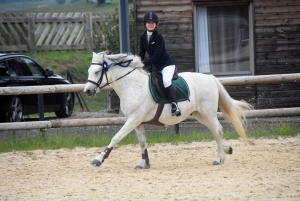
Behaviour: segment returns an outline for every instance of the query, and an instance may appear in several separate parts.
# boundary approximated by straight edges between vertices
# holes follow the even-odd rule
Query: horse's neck
[[[148,75],[141,72],[140,69],[135,69],[133,72],[133,68],[124,68],[118,67],[110,69],[111,77],[110,82],[113,82],[111,85],[120,98],[121,98],[122,95],[130,95],[134,89],[136,91],[140,90],[145,90],[140,87],[148,84]],[[124,77],[115,82],[112,81],[116,80],[123,76],[125,76]],[[127,75],[126,74],[131,71],[132,71],[132,72]]]

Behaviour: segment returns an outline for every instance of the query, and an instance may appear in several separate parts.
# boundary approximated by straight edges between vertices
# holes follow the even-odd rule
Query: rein
[[[107,72],[110,67],[115,66],[128,67],[131,63],[133,59],[130,60],[117,62],[108,65],[108,63],[104,60],[102,64],[98,63],[90,63],[93,65],[98,65],[102,66],[101,76],[100,77],[98,81],[99,82],[95,82],[91,80],[88,80],[86,81],[94,84],[100,89],[101,89],[107,86],[116,81],[117,81],[126,76],[135,70],[137,68],[135,68],[124,75],[109,83],[108,81]],[[105,74],[106,80],[107,83],[101,87],[100,86],[100,85],[102,82],[104,74]],[[128,63],[125,65],[123,64]]]

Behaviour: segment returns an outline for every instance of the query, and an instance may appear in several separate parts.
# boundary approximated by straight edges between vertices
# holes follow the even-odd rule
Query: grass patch
[[[9,139],[4,141],[0,141],[0,152],[25,151],[29,151],[39,149],[45,150],[52,149],[68,148],[71,149],[77,147],[83,147],[87,148],[94,147],[105,147],[110,143],[112,136],[107,134],[94,135],[87,133],[80,136],[76,135],[66,134],[62,135],[50,134],[47,135],[43,132],[36,136],[30,137],[25,137],[19,136],[14,132],[12,132]],[[170,143],[174,145],[181,143],[186,143],[206,141],[210,141],[214,140],[212,133],[204,133],[200,134],[196,133],[190,133],[182,134],[178,135],[174,133],[167,133],[155,131],[147,134],[147,142],[149,146],[153,145],[157,143]],[[299,129],[292,127],[287,124],[285,124],[277,129],[263,129],[256,131],[248,133],[248,138],[268,138],[291,137],[299,135],[300,132]],[[133,132],[125,137],[119,144],[119,146],[130,144],[138,144],[138,141],[135,132]],[[226,132],[224,135],[224,139],[238,139],[239,135],[236,133]]]
[[[105,101],[107,97],[107,92],[105,91],[101,91],[97,93],[95,97],[89,97],[84,94],[85,93],[81,93],[82,95],[81,97],[84,99],[88,106],[90,112],[97,112],[101,110],[106,110],[107,108],[106,101]],[[75,102],[73,111],[80,111],[82,110],[80,105],[79,101],[76,100]]]
[[[264,137],[271,138],[284,137],[295,136],[299,134],[300,134],[300,130],[292,127],[289,124],[285,123],[287,124],[283,124],[277,129],[261,129],[254,132],[249,133],[248,136],[248,137],[257,139],[258,138]]]
[[[44,68],[51,68],[54,72],[54,73],[63,76],[61,77],[67,78],[67,70],[69,70],[77,83],[85,83],[86,80],[88,76],[88,69],[90,66],[92,58],[92,52],[84,50],[68,50],[66,51],[39,51],[37,55],[32,55],[29,53],[24,53],[27,55],[31,57],[35,60]]]
[[[76,85],[77,84],[85,84],[88,77],[88,68],[90,67],[92,59],[92,52],[84,50],[67,50],[65,51],[39,51],[37,55],[32,55],[28,52],[24,54],[29,56],[35,60],[44,68],[49,68],[53,70],[55,74],[59,75],[67,79],[67,70],[69,71]],[[107,92],[103,91],[98,93],[95,97],[89,97],[82,93],[81,92],[81,97],[85,100],[91,112],[97,112],[100,110],[107,110],[106,99],[106,93]],[[74,107],[74,111],[80,111],[81,107],[79,103],[76,98]],[[56,116],[52,112],[49,116]]]
[[[31,55],[30,53],[26,53],[26,55],[30,56],[39,63],[42,67],[47,68],[51,68],[54,72],[54,73],[59,75],[67,79],[67,70],[69,71],[73,79],[76,84],[85,84],[88,77],[88,68],[90,67],[92,59],[92,52],[84,50],[67,50],[65,51],[39,51],[37,55]],[[95,97],[88,97],[82,93],[82,97],[86,102],[91,112],[97,112],[100,110],[104,110],[107,108],[106,103],[106,93],[107,92],[103,91],[98,93]],[[81,109],[79,102],[75,99],[74,111],[80,111]],[[53,112],[50,116],[55,116]]]

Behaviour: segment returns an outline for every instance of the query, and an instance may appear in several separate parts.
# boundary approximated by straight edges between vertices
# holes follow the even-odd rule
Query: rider
[[[180,116],[181,112],[176,101],[176,97],[175,90],[172,84],[172,79],[175,69],[175,62],[166,51],[165,46],[164,37],[156,30],[158,23],[158,18],[156,14],[152,12],[148,12],[150,13],[145,14],[143,21],[146,29],[140,38],[140,50],[139,55],[143,61],[145,66],[149,66],[153,64],[157,71],[158,71],[162,74],[163,84],[172,105],[171,111],[173,116]],[[146,51],[148,53],[149,59],[144,60]]]

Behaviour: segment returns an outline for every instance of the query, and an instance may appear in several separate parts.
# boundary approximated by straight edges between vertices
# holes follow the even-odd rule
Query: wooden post
[[[28,46],[29,44],[28,50],[31,54],[36,55],[37,53],[36,43],[35,30],[36,30],[35,28],[35,24],[36,18],[35,13],[27,13],[28,23]]]
[[[130,52],[130,48],[129,31],[129,19],[128,4],[128,0],[119,0],[119,22],[120,48],[120,52],[122,53],[126,53]],[[113,103],[119,103],[120,101],[120,100],[116,93],[113,93],[113,94],[110,100],[111,102],[110,106],[111,105],[113,105]],[[119,110],[119,116],[124,116],[123,112],[121,111],[120,104],[118,104]],[[113,109],[118,109],[116,108],[110,108]]]
[[[84,29],[85,31],[86,47],[87,50],[89,51],[93,51],[93,47],[92,32],[93,31],[92,26],[92,13],[90,12],[86,13],[84,13],[85,21]]]
[[[128,0],[120,0],[119,3],[119,24],[120,42],[120,51],[121,53],[125,53],[130,52],[129,27],[129,19],[128,4]]]

